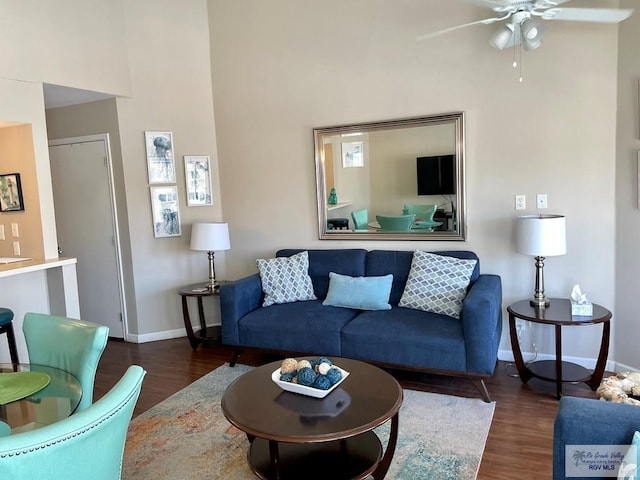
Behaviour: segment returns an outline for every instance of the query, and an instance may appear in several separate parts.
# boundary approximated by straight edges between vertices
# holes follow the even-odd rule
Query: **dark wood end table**
[[[523,384],[533,377],[556,383],[556,395],[559,400],[562,394],[562,383],[585,383],[595,392],[603,378],[609,346],[611,312],[600,305],[593,304],[593,315],[589,317],[571,316],[571,304],[569,299],[563,299],[551,298],[549,307],[541,308],[531,306],[528,299],[513,304],[508,307],[510,336],[511,344],[517,369]],[[592,372],[582,366],[562,360],[562,327],[591,325],[603,323],[601,344],[595,368]],[[555,329],[555,360],[545,360],[535,361],[528,364],[524,363],[516,329],[516,318],[536,323],[553,325]]]
[[[189,341],[193,349],[197,348],[199,344],[211,340],[217,340],[221,339],[221,325],[209,326],[206,325],[203,303],[203,297],[220,296],[219,288],[214,290],[210,290],[206,288],[206,282],[183,286],[177,293],[181,296],[183,317],[185,327]],[[191,322],[187,300],[190,298],[196,298],[197,302],[199,317],[200,329],[194,330]]]
[[[402,388],[392,376],[379,368],[363,362],[341,358],[331,358],[334,363],[351,373],[338,387],[323,399],[319,399],[284,391],[271,380],[271,373],[280,367],[281,362],[274,362],[255,369],[241,376],[228,387],[221,400],[222,411],[230,423],[246,433],[250,442],[248,458],[251,469],[259,478],[268,480],[363,479],[370,475],[376,480],[382,480],[388,471],[396,446],[398,430],[398,414],[403,398]],[[391,418],[390,436],[384,455],[380,440],[373,430]]]

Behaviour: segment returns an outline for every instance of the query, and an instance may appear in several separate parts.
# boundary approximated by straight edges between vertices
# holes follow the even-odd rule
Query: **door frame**
[[[129,334],[126,304],[126,294],[124,286],[124,277],[119,227],[118,226],[118,214],[112,163],[112,159],[109,133],[98,134],[49,140],[48,145],[50,147],[97,142],[102,142],[104,147],[106,165],[108,180],[108,185],[112,223],[112,228],[116,259],[116,266],[118,282],[118,287],[122,321],[122,332],[124,341],[128,341]],[[55,197],[54,199],[54,213],[55,211]]]

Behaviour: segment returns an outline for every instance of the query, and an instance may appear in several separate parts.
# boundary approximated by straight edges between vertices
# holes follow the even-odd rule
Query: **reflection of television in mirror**
[[[416,159],[417,171],[417,195],[424,195],[455,194],[455,155],[440,155],[438,156],[419,157]]]

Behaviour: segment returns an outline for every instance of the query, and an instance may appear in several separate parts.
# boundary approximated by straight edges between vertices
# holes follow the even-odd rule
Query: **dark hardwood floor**
[[[521,384],[519,378],[509,375],[515,372],[515,367],[499,361],[494,377],[487,383],[488,390],[496,402],[496,409],[479,471],[478,480],[551,479],[553,424],[558,406],[554,384],[533,379],[526,385]],[[114,385],[130,364],[142,365],[147,371],[134,416],[143,412],[229,360],[231,356],[231,349],[218,345],[203,345],[193,351],[186,338],[139,344],[110,340],[101,359],[96,378],[94,395],[97,400]],[[462,379],[407,372],[392,371],[403,387],[439,393],[479,398],[479,394],[469,381]],[[564,386],[564,394],[595,398],[595,394],[585,384]],[[239,363],[256,365],[277,359],[263,354],[247,353],[240,357]]]

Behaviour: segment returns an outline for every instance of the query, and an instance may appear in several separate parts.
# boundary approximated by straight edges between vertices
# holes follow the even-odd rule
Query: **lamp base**
[[[215,292],[219,291],[220,287],[220,285],[218,282],[214,281],[213,283],[207,283],[206,288],[211,292]]]
[[[530,305],[535,308],[544,308],[549,306],[550,305],[550,301],[545,297],[539,298],[535,298],[535,297],[530,300]]]

